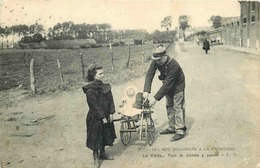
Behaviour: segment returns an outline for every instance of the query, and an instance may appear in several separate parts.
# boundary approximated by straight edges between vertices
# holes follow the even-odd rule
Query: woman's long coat
[[[107,145],[112,146],[114,141],[116,138],[115,130],[113,122],[109,122],[109,115],[115,113],[115,109],[114,102],[111,90],[111,86],[109,84],[105,84],[102,82],[97,80],[90,83],[83,87],[83,91],[86,95],[87,99],[87,103],[89,107],[89,109],[86,120],[87,130],[87,137],[86,146],[91,149],[94,150],[99,150],[103,149],[103,147]],[[108,123],[104,124],[102,120],[107,117]]]
[[[203,50],[210,50],[210,45],[208,40],[207,40],[203,42]]]

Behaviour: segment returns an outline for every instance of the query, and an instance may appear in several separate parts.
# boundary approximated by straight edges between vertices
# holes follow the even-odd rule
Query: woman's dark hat
[[[164,45],[162,44],[159,45],[153,49],[153,56],[151,58],[152,60],[156,60],[160,59],[164,54],[165,56],[166,50],[166,49]]]

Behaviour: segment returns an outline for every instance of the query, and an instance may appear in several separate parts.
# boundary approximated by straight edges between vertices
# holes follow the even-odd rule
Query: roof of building
[[[240,20],[240,17],[238,16],[234,16],[236,17],[222,17],[222,21],[223,23],[227,23]]]

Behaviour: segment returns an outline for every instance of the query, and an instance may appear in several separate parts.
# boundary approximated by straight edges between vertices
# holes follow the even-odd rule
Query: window
[[[232,21],[231,25],[234,26],[234,23]]]
[[[255,2],[252,2],[252,11],[250,12],[255,12]]]
[[[239,25],[239,21],[237,21],[237,25]]]
[[[255,23],[255,16],[252,16],[251,19],[251,23]]]
[[[243,25],[246,25],[247,21],[247,19],[245,18],[243,18]]]

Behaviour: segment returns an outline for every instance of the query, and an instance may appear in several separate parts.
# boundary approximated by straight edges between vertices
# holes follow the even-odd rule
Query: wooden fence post
[[[144,54],[143,43],[143,39],[142,41],[142,65],[144,62]]]
[[[24,64],[26,64],[26,55],[25,50],[23,54]]]
[[[1,40],[2,38],[1,43],[1,48],[3,51],[3,42],[4,36],[5,35],[1,34]]]
[[[33,94],[37,93],[36,92],[36,85],[35,87],[36,83],[35,76],[35,71],[34,70],[35,64],[34,59],[31,59],[30,64],[30,86]]]
[[[112,67],[112,71],[114,71],[114,64],[113,59],[114,61],[113,56],[113,51],[111,49],[111,61]]]
[[[130,41],[128,44],[129,51],[128,58],[126,64],[126,68],[130,67],[129,66],[131,53],[130,48]]]
[[[83,77],[83,81],[86,82],[86,79],[84,65],[83,57],[82,53],[80,53],[81,59],[82,73]]]
[[[109,41],[110,50],[111,58],[112,72],[114,69],[114,64],[113,59],[114,61],[113,56],[113,52],[112,48],[111,41]]]
[[[60,74],[61,84],[63,85],[64,82],[63,77],[62,68],[60,64],[59,59],[57,59],[57,62]]]

